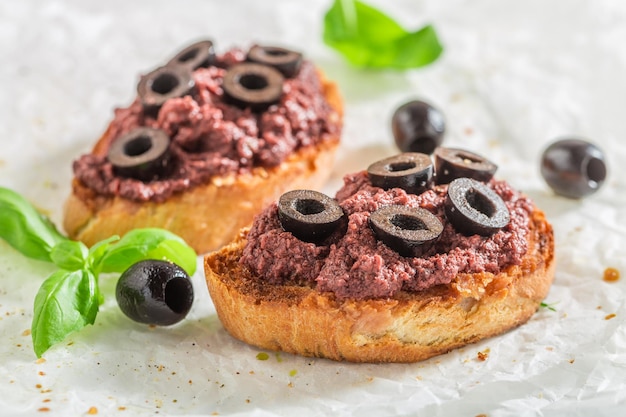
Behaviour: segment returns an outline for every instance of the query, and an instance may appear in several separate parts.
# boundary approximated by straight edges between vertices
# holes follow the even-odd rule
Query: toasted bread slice
[[[284,351],[300,355],[358,362],[417,362],[507,331],[528,321],[547,294],[554,277],[554,240],[552,228],[541,211],[535,208],[530,217],[528,249],[520,265],[511,266],[496,275],[484,273],[459,276],[450,285],[439,285],[421,292],[400,292],[391,299],[339,300],[331,293],[321,293],[311,287],[291,285],[273,285],[256,278],[239,262],[246,240],[248,229],[244,229],[231,244],[205,256],[205,273],[209,291],[220,319],[227,331],[237,339],[263,349]]]
[[[319,189],[329,177],[334,161],[334,156],[339,144],[339,137],[333,137],[314,146],[303,147],[277,166],[269,168],[258,167],[247,173],[213,177],[209,182],[174,195],[163,202],[145,201],[136,201],[117,196],[100,195],[74,178],[72,184],[72,192],[64,206],[63,226],[69,237],[83,242],[89,246],[113,235],[123,235],[134,228],[147,227],[158,227],[167,229],[180,236],[200,254],[220,247],[233,239],[241,228],[251,223],[254,216],[268,203],[275,200],[285,191],[296,188],[308,188]],[[321,76],[323,93],[328,102],[341,119],[343,112],[343,105],[337,84]],[[105,154],[109,141],[107,130],[94,147],[93,152],[97,154]]]

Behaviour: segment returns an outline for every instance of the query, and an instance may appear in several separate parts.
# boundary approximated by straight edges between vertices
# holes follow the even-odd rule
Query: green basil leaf
[[[63,341],[70,333],[82,329],[85,325],[94,323],[98,311],[100,296],[96,278],[90,270],[80,270],[74,271],[58,270],[43,282],[35,298],[34,307],[34,315],[31,329],[34,350],[38,358],[54,344]]]
[[[401,70],[420,67],[428,64],[437,59],[443,50],[436,33],[433,27],[429,25],[415,32],[408,32],[391,18],[378,10],[357,0],[336,0],[324,17],[324,31],[323,38],[325,43],[338,51],[352,64],[358,67],[379,68],[389,68]]]
[[[197,256],[194,250],[180,237],[166,230],[157,228],[145,228],[143,229],[135,229],[129,232],[117,242],[110,244],[99,263],[102,272],[122,272],[135,263],[147,259],[157,259],[170,261],[178,265],[191,275],[195,272],[197,264]]]
[[[50,254],[52,248],[61,242],[69,240],[60,234],[50,220],[37,211],[29,202],[16,192],[6,188],[0,187],[0,238],[6,240],[10,245],[23,254],[28,257],[44,261],[51,261]]]
[[[98,242],[89,249],[88,262],[91,268],[94,273],[99,274],[101,271],[101,266],[103,258],[105,254],[109,249],[111,243],[120,239],[119,235],[115,235],[108,238]]]
[[[85,268],[85,263],[89,253],[89,249],[81,242],[68,240],[59,243],[53,247],[50,253],[50,257],[53,263],[61,268],[69,271],[73,271]]]

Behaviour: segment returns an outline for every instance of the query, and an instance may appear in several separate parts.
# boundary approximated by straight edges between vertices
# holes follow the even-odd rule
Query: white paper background
[[[101,415],[287,415],[380,416],[611,416],[626,415],[626,277],[613,284],[602,281],[604,268],[614,267],[626,274],[626,186],[624,182],[626,151],[626,3],[619,0],[489,1],[370,1],[411,29],[433,21],[446,47],[445,55],[433,66],[403,73],[354,70],[321,42],[322,17],[331,0],[200,1],[27,1],[0,2],[0,184],[21,192],[60,224],[62,203],[69,192],[72,160],[89,149],[111,118],[113,107],[131,102],[139,72],[149,70],[190,41],[206,37],[214,39],[219,50],[256,41],[300,48],[339,83],[346,100],[345,135],[328,193],[336,190],[344,173],[365,168],[370,162],[395,152],[388,121],[394,108],[411,98],[423,97],[440,106],[448,120],[447,145],[468,147],[484,154],[501,165],[498,175],[533,197],[553,222],[558,247],[556,281],[546,301],[555,305],[557,312],[542,309],[528,324],[511,332],[415,365],[356,365],[270,353],[269,361],[256,360],[258,350],[231,339],[221,327],[206,291],[201,270],[193,277],[197,298],[189,318],[173,328],[152,329],[130,322],[117,308],[113,295],[114,277],[101,280],[108,298],[95,323],[48,352],[43,363],[35,361],[29,334],[34,294],[52,267],[25,258],[0,241],[0,415],[86,416],[92,406]],[[610,169],[608,181],[599,193],[580,202],[555,197],[543,182],[538,169],[541,150],[560,135],[583,135],[606,150]],[[477,352],[488,352],[487,361],[478,361]]]

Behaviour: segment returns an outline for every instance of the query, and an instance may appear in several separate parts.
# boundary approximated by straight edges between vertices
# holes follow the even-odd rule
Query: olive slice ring
[[[416,208],[400,205],[391,205],[380,208],[372,213],[369,218],[369,224],[377,239],[401,255],[407,257],[418,257],[432,247],[439,237],[443,230],[443,224],[434,214],[423,208]]]
[[[169,137],[163,130],[146,127],[139,127],[120,137],[112,143],[107,155],[109,162],[113,165],[113,169],[116,175],[128,178],[134,178],[146,182],[151,181],[166,175],[169,167],[170,157],[169,147],[171,142]]]
[[[458,232],[467,235],[477,234],[485,236],[492,234],[509,224],[510,214],[504,202],[498,194],[485,183],[469,178],[459,178],[454,180],[449,184],[445,204],[445,213],[447,218]]]
[[[137,92],[145,111],[152,116],[156,116],[160,108],[168,99],[182,97],[190,93],[195,84],[190,69],[180,66],[162,66],[141,77],[137,87]]]
[[[419,194],[430,188],[432,184],[433,174],[433,164],[429,155],[421,153],[405,153],[383,159],[372,164],[367,169],[368,176],[372,185],[382,188],[386,190],[393,188],[403,188],[407,193]]]
[[[489,181],[493,176],[498,168],[497,165],[480,155],[466,150],[453,148],[439,147],[434,150],[435,162],[435,179],[438,184],[447,184],[457,178],[472,178],[484,182]]]
[[[301,65],[303,58],[301,53],[285,48],[273,46],[264,46],[256,45],[249,49],[247,57],[247,61],[268,65],[273,67],[280,71],[285,77],[290,78],[296,75]]]
[[[312,190],[293,190],[285,193],[279,198],[278,205],[278,214],[281,225],[284,230],[291,233],[300,240],[311,243],[319,243],[328,237],[343,224],[348,224],[345,221],[346,215],[336,200],[322,193]]]
[[[216,56],[214,45],[211,40],[202,40],[194,43],[186,47],[176,54],[165,66],[176,66],[176,65],[185,67],[193,71],[194,70],[202,67],[205,68],[215,64]]]
[[[239,107],[244,108],[248,107],[253,111],[263,111],[272,104],[277,103],[282,95],[284,78],[282,74],[274,68],[266,65],[251,63],[241,63],[230,67],[226,72],[223,79],[223,87],[225,99],[229,102]]]

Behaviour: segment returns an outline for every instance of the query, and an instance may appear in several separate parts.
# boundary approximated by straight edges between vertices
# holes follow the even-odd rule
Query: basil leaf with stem
[[[51,262],[50,252],[58,243],[68,241],[66,237],[60,234],[51,222],[34,208],[25,198],[8,188],[0,187],[0,237],[25,256],[35,259]]]
[[[101,271],[101,263],[104,256],[107,251],[112,243],[119,240],[120,238],[117,234],[108,238],[98,242],[93,245],[89,250],[89,254],[87,260],[89,267],[98,275]]]
[[[59,233],[52,223],[19,194],[9,189],[0,187],[0,237],[24,255],[39,260],[52,262],[61,268],[44,281],[35,298],[31,331],[35,353],[39,357],[53,345],[64,340],[69,334],[95,322],[99,306],[104,301],[98,285],[98,275],[102,272],[122,272],[135,263],[147,259],[161,259],[176,263],[192,275],[197,268],[197,256],[194,250],[180,237],[166,230],[157,228],[135,229],[121,238],[114,236],[97,243],[89,249],[81,242],[70,240]]]
[[[59,243],[53,247],[50,253],[50,257],[53,263],[62,269],[73,271],[84,268],[89,254],[89,249],[81,242],[68,240]]]
[[[433,26],[428,25],[415,32],[408,32],[391,18],[378,10],[357,0],[335,0],[333,4],[324,17],[324,28],[323,39],[326,44],[340,52],[350,63],[358,67],[377,68],[375,69],[388,68],[402,70],[420,67],[431,63],[439,57],[443,49]]]
[[[98,275],[102,272],[122,272],[135,263],[147,259],[163,259],[178,264],[191,275],[196,271],[197,256],[194,250],[186,244],[182,238],[164,229],[152,228],[131,230],[122,238],[114,236],[97,243],[88,250],[82,243],[69,241],[54,247],[52,251],[52,259],[58,264],[70,269],[79,267],[76,271],[59,270],[43,283],[35,299],[34,317],[32,327],[33,346],[38,357],[54,344],[64,340],[69,334],[78,330],[88,324],[93,324],[103,297],[98,288]]]
[[[85,325],[94,323],[98,311],[101,298],[96,277],[90,270],[67,271],[62,269],[55,272],[44,281],[35,298],[34,307],[34,315],[31,328],[31,332],[35,354],[39,357],[53,345],[64,340],[70,333],[82,329]]]
[[[181,266],[190,276],[195,273],[197,265],[197,255],[193,249],[187,245],[183,239],[167,230],[154,228],[145,228],[131,230],[119,240],[109,246],[98,262],[98,270],[104,272],[122,272],[135,263],[147,259],[167,260]]]

